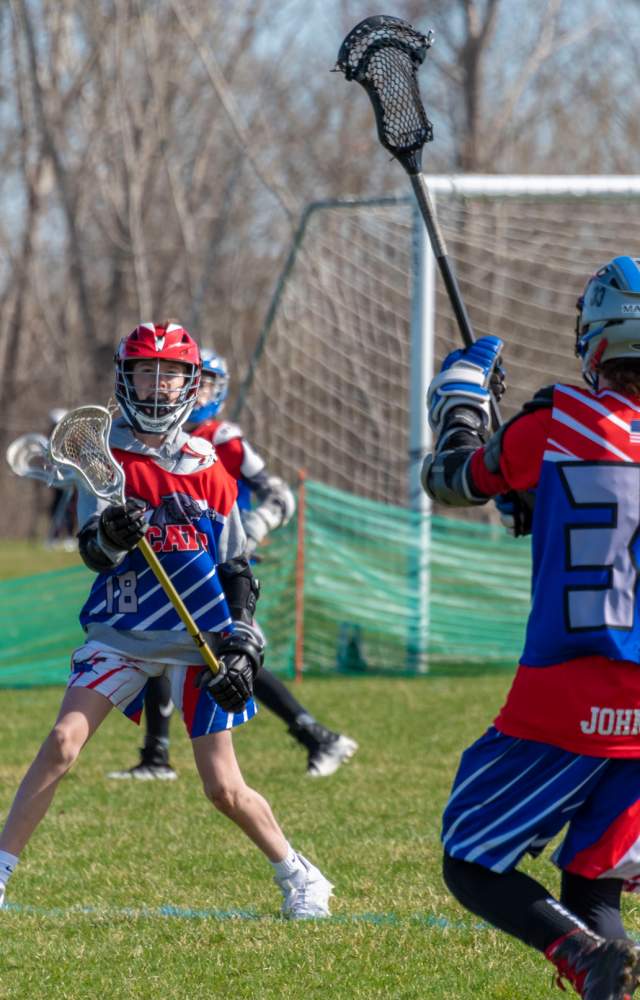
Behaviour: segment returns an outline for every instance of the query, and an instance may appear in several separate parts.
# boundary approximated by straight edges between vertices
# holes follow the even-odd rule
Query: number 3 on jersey
[[[575,631],[608,628],[630,630],[634,625],[638,568],[633,547],[637,539],[640,523],[640,467],[630,463],[564,463],[559,474],[573,509],[594,512],[593,520],[566,526],[566,567],[567,571],[590,571],[599,573],[606,581],[599,585],[587,584],[565,587],[565,613],[568,630]]]

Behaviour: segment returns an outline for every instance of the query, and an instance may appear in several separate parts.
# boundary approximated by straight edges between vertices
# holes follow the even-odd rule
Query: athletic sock
[[[284,859],[278,862],[271,862],[274,869],[275,874],[278,879],[290,878],[303,867],[297,854],[291,845],[287,844],[287,853]]]
[[[6,886],[12,873],[17,865],[19,860],[19,858],[11,853],[0,850],[0,883]]]

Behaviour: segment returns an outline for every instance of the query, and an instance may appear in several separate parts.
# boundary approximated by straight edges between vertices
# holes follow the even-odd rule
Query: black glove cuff
[[[264,642],[257,631],[240,623],[235,623],[235,631],[221,638],[217,645],[216,654],[218,658],[231,654],[242,655],[248,659],[254,679],[264,660]]]

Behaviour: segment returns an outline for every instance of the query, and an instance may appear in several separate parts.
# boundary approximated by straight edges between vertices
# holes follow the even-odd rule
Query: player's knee
[[[71,767],[77,758],[82,745],[71,730],[62,726],[54,726],[41,748],[41,757],[49,767],[59,773],[64,773]]]
[[[226,816],[233,816],[237,811],[241,795],[242,787],[235,783],[223,779],[210,782],[205,782],[203,786],[205,795],[215,808]]]
[[[454,897],[463,905],[470,908],[481,898],[486,890],[485,882],[490,876],[485,869],[476,864],[456,858],[445,852],[443,858],[443,866],[442,871],[445,884]]]

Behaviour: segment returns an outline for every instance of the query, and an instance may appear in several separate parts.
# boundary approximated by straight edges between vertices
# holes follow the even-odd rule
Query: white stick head
[[[51,458],[56,465],[73,470],[95,496],[113,503],[124,503],[125,497],[124,493],[125,477],[124,471],[114,458],[109,445],[109,435],[111,427],[111,415],[106,408],[98,406],[83,406],[68,412],[55,427],[49,442],[49,451]]]
[[[7,448],[6,460],[16,476],[39,480],[50,486],[59,486],[70,485],[73,481],[73,470],[64,470],[56,468],[49,455],[47,438],[43,435],[38,433],[27,433],[14,440]]]

